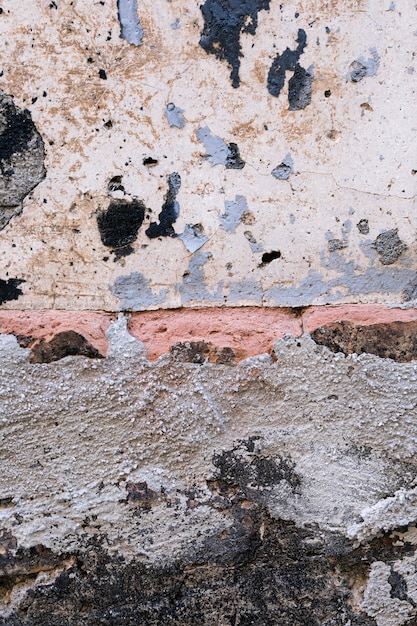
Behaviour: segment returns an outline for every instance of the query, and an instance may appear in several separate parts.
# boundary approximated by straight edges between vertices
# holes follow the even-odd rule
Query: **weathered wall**
[[[417,501],[416,426],[417,334],[415,92],[417,5],[410,0],[287,0],[204,0],[138,0],[1,0],[0,125],[0,623],[9,626],[180,624],[232,625],[411,626],[417,624]]]

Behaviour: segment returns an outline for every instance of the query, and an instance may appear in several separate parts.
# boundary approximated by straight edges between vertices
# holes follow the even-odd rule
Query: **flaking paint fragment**
[[[219,219],[221,226],[224,230],[230,234],[236,233],[236,229],[239,224],[244,213],[248,211],[248,206],[245,197],[238,195],[235,197],[235,201],[225,201],[225,211],[223,215],[219,215]]]
[[[139,46],[141,46],[144,32],[139,20],[137,10],[137,0],[118,0],[117,7],[118,5],[118,15],[121,27],[121,32],[120,37],[132,44]]]
[[[203,157],[210,161],[213,166],[219,164],[225,165],[226,169],[243,169],[245,162],[240,155],[238,145],[234,143],[227,144],[223,139],[217,136],[213,135],[208,127],[205,127],[197,129],[196,134],[198,140],[205,145],[206,153]]]
[[[185,122],[183,114],[184,111],[173,103],[168,103],[165,109],[165,113],[168,121],[171,127],[183,128],[185,126]]]
[[[204,273],[204,266],[212,257],[212,252],[199,252],[190,259],[188,266],[188,270],[183,274],[183,282],[177,288],[181,295],[182,304],[186,304],[195,301],[200,302],[204,301],[211,302],[219,302],[223,299],[222,295],[223,289],[223,281],[218,282],[216,291],[212,292],[207,289],[207,285]]]
[[[371,57],[367,59],[361,56],[350,64],[350,72],[349,76],[352,82],[359,82],[365,77],[370,77],[375,76],[378,70],[380,58],[376,48],[370,48]]]
[[[279,180],[288,180],[293,171],[293,160],[290,153],[287,154],[282,161],[280,165],[279,165],[271,172],[273,176]]]
[[[199,249],[207,242],[209,238],[203,234],[202,225],[198,224],[194,225],[186,224],[183,233],[177,237],[182,240],[187,250],[192,253],[196,252]]]

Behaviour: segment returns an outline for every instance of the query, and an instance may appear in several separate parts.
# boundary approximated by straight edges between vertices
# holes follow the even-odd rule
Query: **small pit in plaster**
[[[377,252],[380,260],[383,265],[390,265],[396,262],[401,255],[407,248],[406,244],[399,238],[397,229],[393,229],[380,233],[374,242],[373,246]]]

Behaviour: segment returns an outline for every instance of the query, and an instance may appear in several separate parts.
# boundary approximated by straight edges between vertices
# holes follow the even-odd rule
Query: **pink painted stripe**
[[[389,308],[384,305],[364,305],[359,304],[355,305],[325,306],[318,306],[310,307],[304,311],[302,318],[303,324],[303,333],[310,333],[319,327],[342,321],[348,321],[358,325],[388,324],[394,322],[408,322],[417,321],[417,309],[409,309]]]
[[[298,337],[303,333],[310,333],[319,327],[342,321],[348,321],[359,325],[388,324],[394,322],[417,322],[417,309],[406,309],[390,308],[383,305],[349,305],[312,307],[304,309],[303,313],[287,308],[224,307],[216,308],[162,310],[133,313],[129,320],[129,332],[145,344],[149,361],[153,361],[163,354],[169,353],[172,345],[179,342],[206,342],[212,351],[218,353],[224,348],[231,348],[239,360],[255,355],[271,352],[275,341],[288,334]],[[19,311],[5,310],[0,312],[0,334],[14,334],[38,340],[42,338],[48,341],[61,332],[72,330],[82,335],[103,355],[107,353],[108,343],[105,334],[112,320],[116,318],[115,314],[92,311]]]
[[[48,341],[61,332],[72,330],[84,336],[101,354],[105,355],[108,348],[108,342],[105,334],[115,316],[107,313],[88,311],[31,311],[27,310],[23,311],[4,310],[0,312],[0,334],[11,334],[34,338],[36,340],[43,338]]]
[[[129,330],[133,336],[143,342],[147,350],[149,360],[153,360],[170,351],[170,347],[177,342],[189,342],[204,341],[219,349],[226,347],[231,348],[239,360],[255,355],[270,352],[276,340],[289,333],[297,337],[302,335],[301,319],[290,309],[246,308],[225,308],[216,308],[161,310],[133,314],[129,322]]]

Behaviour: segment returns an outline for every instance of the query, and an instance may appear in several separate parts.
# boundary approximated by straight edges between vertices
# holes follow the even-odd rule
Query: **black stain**
[[[107,75],[104,69],[99,69],[99,73],[98,71],[99,77],[100,79],[107,80]]]
[[[122,176],[116,176],[112,177],[108,184],[108,190],[111,192],[120,191],[125,192],[125,188],[122,184]]]
[[[255,34],[258,24],[258,13],[262,10],[270,10],[270,0],[206,0],[201,8],[205,22],[200,41],[201,47],[209,54],[213,54],[220,60],[225,59],[232,69],[230,76],[234,88],[239,87],[240,83],[239,73],[240,59],[243,55],[241,51],[240,38],[241,33]]]
[[[228,146],[228,151],[226,159],[225,164],[226,169],[243,169],[245,166],[245,161],[241,158],[238,146],[236,143],[229,143]]]
[[[362,219],[357,223],[357,227],[358,229],[360,234],[366,235],[369,234],[369,223],[368,219]]]
[[[121,249],[128,247],[125,254],[130,254],[133,250],[129,244],[133,243],[136,240],[138,232],[143,222],[146,208],[144,204],[141,200],[136,199],[131,202],[123,200],[112,200],[107,210],[98,213],[97,218],[97,222],[101,238],[103,244],[114,249]],[[118,256],[125,256],[120,250]]]
[[[18,286],[26,281],[22,279],[11,278],[7,280],[0,279],[0,305],[7,301],[16,300],[23,294],[22,290]]]
[[[165,200],[163,204],[162,209],[158,216],[159,224],[152,222],[147,230],[145,231],[147,236],[152,239],[159,237],[175,237],[176,235],[173,226],[179,215],[180,206],[176,198],[181,186],[181,178],[179,174],[175,172],[168,175],[168,190],[165,196]]]
[[[305,69],[299,65],[299,60],[307,44],[307,37],[306,32],[302,29],[298,29],[297,44],[296,50],[291,50],[287,47],[283,53],[276,56],[268,72],[267,85],[268,90],[271,95],[278,97],[285,83],[287,71],[292,71],[293,75],[289,81],[288,90],[289,110],[299,110],[303,109],[311,103],[312,85],[314,77],[311,69]]]
[[[267,84],[268,90],[271,95],[278,97],[285,83],[286,71],[295,71],[301,55],[302,55],[307,44],[307,37],[306,33],[303,29],[299,29],[297,39],[297,47],[295,50],[291,50],[287,47],[283,53],[276,56],[272,64],[268,73]]]
[[[158,164],[158,160],[151,157],[147,157],[143,159],[143,165],[148,166],[153,166]]]
[[[415,605],[408,596],[408,588],[407,583],[403,576],[394,570],[391,565],[391,572],[387,582],[391,585],[390,596],[393,598],[397,598],[404,601],[411,602],[415,607]]]

